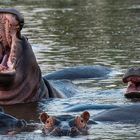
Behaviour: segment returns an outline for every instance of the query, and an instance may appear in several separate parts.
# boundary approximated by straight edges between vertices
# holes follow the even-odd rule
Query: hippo
[[[39,119],[40,117],[40,121],[43,123],[44,127],[43,125],[43,131],[45,135],[60,136],[69,136],[73,137],[79,135],[86,135],[88,132],[88,122],[90,117],[90,113],[88,111],[84,111],[80,116],[76,116],[76,117],[68,115],[55,116],[51,116],[49,115],[45,112],[41,113]]]
[[[124,96],[131,99],[134,98],[140,98],[140,68],[135,67],[133,68],[129,68],[124,75],[122,79],[124,83],[128,83],[128,85],[126,91],[124,95],[126,95]]]
[[[67,112],[78,112],[86,110],[105,110],[117,108],[119,107],[119,105],[105,104],[95,104],[91,103],[93,104],[89,103],[84,104],[82,103],[77,103],[79,104],[74,104],[70,106],[65,107],[64,111]]]
[[[20,120],[8,114],[4,113],[3,109],[0,109],[0,134],[8,134],[8,132],[9,132],[21,129],[25,127],[26,125],[26,124],[25,120]]]
[[[113,122],[128,123],[140,123],[140,104],[138,103],[131,105],[122,105],[119,107],[112,109],[107,110],[97,114],[93,116],[93,120],[95,121],[104,122]]]
[[[136,103],[127,105],[119,104],[121,105],[105,104],[93,104],[85,103],[83,104],[76,104],[70,107],[67,107],[65,110],[65,112],[80,112],[86,110],[90,110],[90,112],[94,110],[98,111],[100,110],[101,112],[96,114],[92,116],[92,120],[96,122],[114,122],[127,123],[131,122],[132,123],[139,123],[140,121],[140,103]],[[102,111],[103,110],[105,111]]]
[[[69,97],[73,96],[76,92],[76,90],[71,90],[75,88],[70,80],[69,82],[68,79],[85,78],[97,78],[106,77],[111,72],[110,68],[103,66],[83,66],[85,67],[80,66],[71,68],[67,68],[42,77],[41,71],[38,64],[34,54],[31,46],[27,38],[23,35],[21,35],[21,31],[23,27],[24,23],[24,19],[20,12],[15,9],[5,8],[0,10],[0,105],[9,105],[21,103],[26,103],[38,101],[44,98],[60,98]]]

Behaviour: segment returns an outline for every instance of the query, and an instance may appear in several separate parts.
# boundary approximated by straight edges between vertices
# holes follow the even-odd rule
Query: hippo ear
[[[81,115],[81,116],[84,120],[86,123],[88,121],[90,117],[90,113],[88,111],[84,111]]]
[[[51,117],[46,113],[44,112],[40,114],[39,118],[41,122],[45,123],[48,118]]]

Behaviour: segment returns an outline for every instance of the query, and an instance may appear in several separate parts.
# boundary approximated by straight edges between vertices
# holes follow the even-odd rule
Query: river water
[[[122,83],[122,76],[128,67],[136,66],[140,66],[140,54],[139,56],[140,48],[139,49],[140,41],[140,0],[0,0],[0,7],[13,7],[19,10],[25,16],[25,25],[22,31],[28,38],[32,46],[43,75],[68,67],[86,65],[104,65],[114,69],[114,73],[110,75],[108,79],[102,79],[78,80],[73,82],[78,86],[80,93],[69,99],[62,99],[44,100],[40,102],[31,104],[7,106],[5,107],[5,112],[9,113],[19,118],[23,118],[29,122],[38,123],[38,116],[41,111],[45,111],[52,115],[68,114],[77,115],[82,112],[67,113],[63,111],[68,107],[74,104],[86,104],[87,102],[93,104],[115,104],[113,105],[131,104],[132,102],[126,99],[123,95],[126,85]],[[104,123],[100,123],[92,126],[87,136],[80,136],[75,138],[65,137],[61,137],[61,139],[68,139],[69,140],[74,139],[83,140],[87,139],[89,140],[93,139],[100,140],[102,139],[107,140],[117,140],[140,139],[140,128],[139,124]],[[18,133],[14,136],[0,135],[0,139],[5,140],[9,139],[36,140],[53,139],[51,140],[60,139],[57,137],[46,137],[42,136],[40,128],[34,131],[27,131]],[[99,112],[96,110],[90,110],[91,116]]]

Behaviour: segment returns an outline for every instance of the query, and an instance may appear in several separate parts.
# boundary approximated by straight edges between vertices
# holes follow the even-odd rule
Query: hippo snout
[[[55,128],[54,131],[53,130],[50,134],[54,136],[69,136],[73,137],[81,134],[79,130],[75,127],[70,128],[70,127],[65,128],[63,127],[59,128],[61,127],[57,128]]]
[[[73,137],[81,134],[81,133],[76,127],[72,127],[71,129],[70,136]]]
[[[64,136],[69,136],[70,134],[70,127],[68,128],[61,128],[61,135]]]
[[[60,126],[59,127],[61,131],[61,135],[64,136],[68,136],[70,132],[70,128],[71,129],[69,125],[69,123],[64,121],[63,123],[63,121],[59,124]]]

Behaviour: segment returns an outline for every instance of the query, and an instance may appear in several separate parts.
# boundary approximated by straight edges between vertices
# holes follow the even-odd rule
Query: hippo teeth
[[[0,72],[9,71],[13,70],[14,68],[14,66],[16,59],[15,57],[9,57],[11,56],[7,53],[5,54],[4,55],[2,59],[1,58],[0,68]]]
[[[9,57],[7,64],[8,68],[10,69],[14,69],[14,66],[16,61],[16,57],[12,57],[11,60]]]
[[[135,82],[129,81],[128,84],[127,89],[125,95],[130,94],[138,94],[139,93],[140,95],[140,82]]]
[[[132,83],[130,80],[128,83],[128,88]]]

